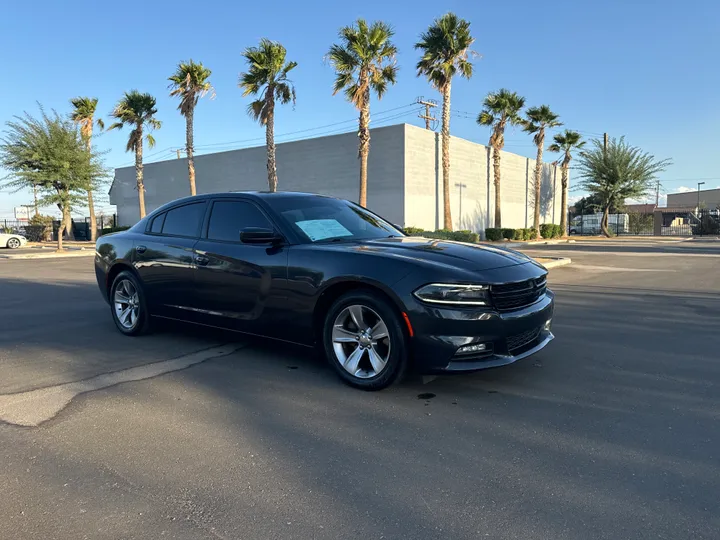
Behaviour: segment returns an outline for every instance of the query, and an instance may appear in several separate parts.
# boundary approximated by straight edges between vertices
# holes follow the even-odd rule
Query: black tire
[[[324,323],[322,335],[323,350],[328,361],[343,381],[349,385],[362,390],[370,391],[381,390],[403,379],[406,371],[408,362],[408,337],[407,332],[396,309],[382,294],[369,290],[358,290],[344,294],[335,301],[327,312]],[[386,364],[379,374],[369,377],[360,377],[352,375],[343,366],[335,351],[332,334],[334,324],[339,315],[349,306],[361,306],[370,310],[379,316],[385,324],[390,344]],[[370,362],[366,354],[363,361]]]
[[[150,316],[146,304],[145,295],[141,284],[137,277],[130,271],[122,271],[116,276],[110,289],[109,298],[111,314],[114,322],[119,331],[124,334],[130,336],[136,336],[148,333],[150,329]],[[115,300],[117,289],[127,282],[130,282],[137,294],[137,317],[133,324],[129,326],[121,321],[116,306]]]
[[[18,239],[14,238],[10,238],[7,243],[6,247],[9,249],[16,249],[20,247],[21,243]]]

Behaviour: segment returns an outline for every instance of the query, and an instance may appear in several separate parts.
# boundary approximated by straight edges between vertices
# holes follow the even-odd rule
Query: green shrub
[[[473,232],[469,230],[461,230],[459,231],[451,232],[451,239],[460,242],[472,243],[476,243],[479,241],[479,237],[478,233]]]
[[[38,214],[31,217],[28,222],[29,223],[24,229],[25,237],[32,242],[38,242],[47,241],[52,239],[53,225],[53,220],[52,216]]]
[[[404,234],[405,234],[409,236],[420,236],[425,232],[424,229],[416,227],[407,227],[403,229]]]
[[[501,231],[502,236],[504,239],[511,240],[514,238],[515,230],[516,229],[506,228],[502,228]]]
[[[513,232],[513,236],[512,240],[518,241],[522,241],[524,238],[525,232],[524,234],[525,229],[520,228],[518,229],[514,229]]]
[[[547,224],[545,223],[540,225],[540,233],[541,237],[546,239],[552,237],[553,224]]]
[[[535,229],[531,228],[527,229],[524,230],[527,231],[527,236],[526,240],[535,240],[537,237],[537,232]]]
[[[485,231],[485,236],[486,240],[491,241],[500,241],[503,237],[502,233],[502,229],[498,228],[486,228]]]

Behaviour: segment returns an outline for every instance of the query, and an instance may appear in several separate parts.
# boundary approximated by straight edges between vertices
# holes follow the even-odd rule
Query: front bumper
[[[554,337],[550,328],[554,307],[554,294],[548,289],[546,294],[532,305],[512,312],[500,312],[486,309],[482,310],[470,308],[440,308],[416,302],[409,314],[414,333],[412,349],[416,368],[423,373],[467,372],[507,365],[536,353],[545,347]],[[488,351],[464,355],[457,352],[460,347],[479,343],[486,344]]]

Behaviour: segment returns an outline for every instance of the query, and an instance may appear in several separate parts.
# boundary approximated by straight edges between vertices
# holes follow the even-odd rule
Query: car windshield
[[[337,199],[321,197],[289,197],[267,200],[271,207],[307,242],[323,242],[380,238],[404,236],[402,232],[378,216],[353,203]]]

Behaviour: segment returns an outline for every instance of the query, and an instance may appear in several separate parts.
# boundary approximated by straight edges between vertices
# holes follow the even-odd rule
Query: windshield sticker
[[[296,225],[309,237],[311,241],[316,241],[331,238],[351,236],[354,235],[335,219],[320,219],[316,220],[296,221]]]

